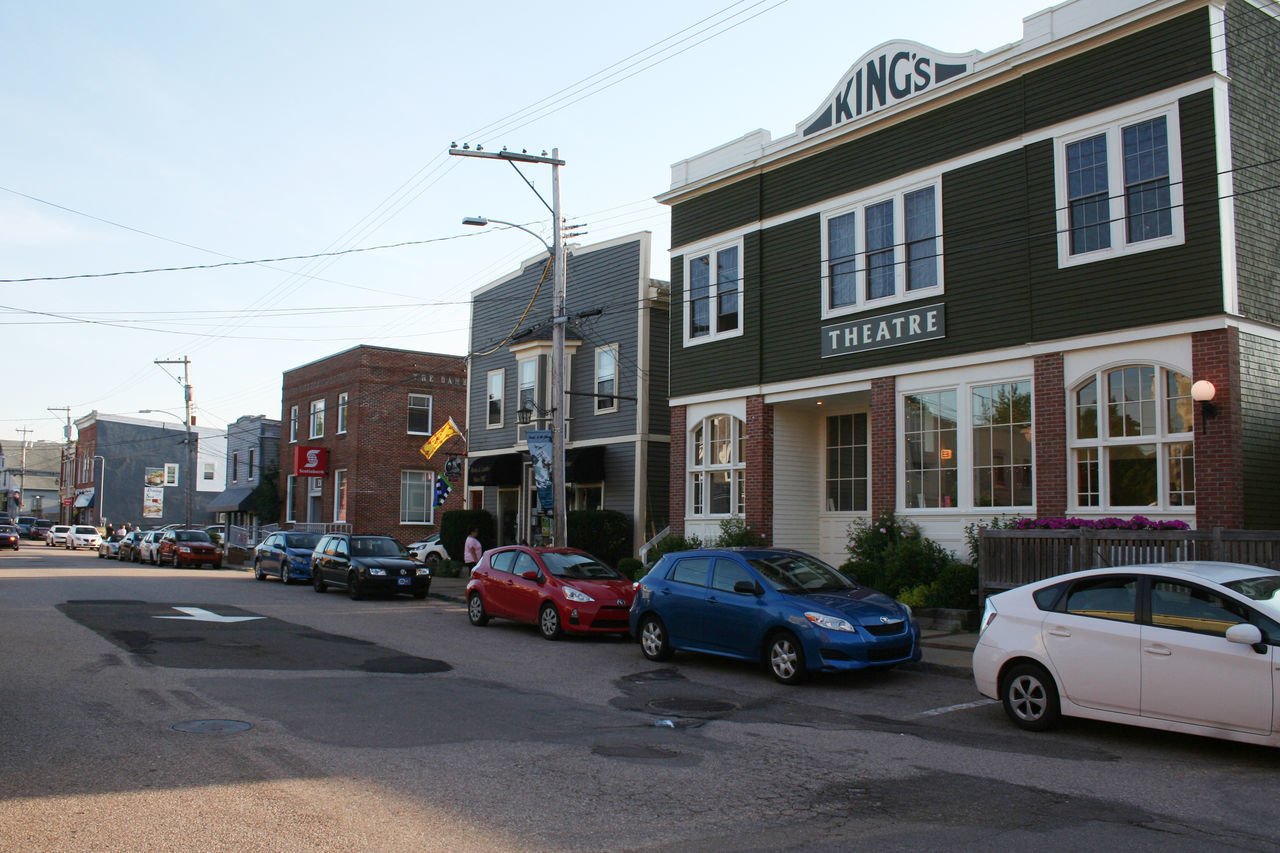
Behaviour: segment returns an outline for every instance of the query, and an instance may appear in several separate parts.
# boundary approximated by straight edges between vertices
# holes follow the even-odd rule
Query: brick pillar
[[[871,512],[873,518],[896,511],[896,485],[897,475],[896,452],[898,432],[896,420],[896,381],[894,376],[873,379],[871,385],[870,435],[871,451]]]
[[[1242,528],[1244,523],[1243,459],[1239,383],[1239,331],[1233,328],[1192,333],[1192,379],[1212,381],[1216,391],[1213,401],[1216,412],[1215,417],[1205,418],[1202,406],[1195,404],[1195,461],[1196,527],[1202,529],[1215,527]]]
[[[1066,517],[1068,501],[1066,397],[1064,383],[1063,358],[1061,352],[1035,356],[1034,365],[1033,411],[1033,441],[1036,513],[1041,518]]]
[[[747,509],[744,520],[751,530],[763,537],[765,544],[772,544],[773,539],[774,439],[774,407],[766,404],[762,396],[753,396],[746,399],[745,448]]]
[[[687,409],[683,406],[670,407],[669,506],[669,525],[671,535],[684,536],[685,527],[687,482],[686,470],[687,452]]]

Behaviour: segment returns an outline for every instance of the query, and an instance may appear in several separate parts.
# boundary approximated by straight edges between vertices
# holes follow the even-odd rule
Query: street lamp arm
[[[467,225],[483,227],[491,224],[498,224],[508,226],[523,231],[538,240],[550,254],[554,254],[553,248],[540,235],[528,228],[519,224],[499,219],[493,219],[480,216],[467,217],[462,220],[462,224]]]

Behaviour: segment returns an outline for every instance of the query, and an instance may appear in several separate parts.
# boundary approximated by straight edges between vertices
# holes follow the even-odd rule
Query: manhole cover
[[[646,707],[658,713],[691,716],[710,716],[726,713],[736,709],[738,705],[726,701],[688,698],[670,697],[652,700],[647,703]]]
[[[252,728],[252,724],[243,721],[227,720],[196,720],[173,724],[170,728],[174,730],[183,732],[212,734],[242,732]]]

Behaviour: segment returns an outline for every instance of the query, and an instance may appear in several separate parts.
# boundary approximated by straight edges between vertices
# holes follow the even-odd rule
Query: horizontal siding
[[[1280,530],[1280,447],[1280,343],[1242,332],[1240,338],[1240,390],[1245,520],[1246,528]]]

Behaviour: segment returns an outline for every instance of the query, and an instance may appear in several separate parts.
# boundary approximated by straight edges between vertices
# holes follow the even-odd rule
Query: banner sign
[[[429,461],[440,447],[451,437],[461,435],[461,431],[450,416],[446,423],[435,432],[419,450]]]
[[[162,485],[157,486],[147,485],[144,490],[142,514],[143,518],[163,518],[164,489]]]
[[[538,491],[540,505],[544,512],[550,514],[554,509],[552,474],[552,430],[528,430],[526,433],[528,449],[532,460],[534,481]]]
[[[327,447],[297,446],[294,450],[294,475],[300,477],[322,477],[327,475]]]
[[[824,326],[821,331],[821,354],[823,358],[945,337],[945,311],[942,303]]]

